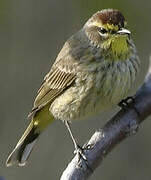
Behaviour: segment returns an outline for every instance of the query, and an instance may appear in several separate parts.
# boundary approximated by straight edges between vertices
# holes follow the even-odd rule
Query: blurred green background
[[[28,165],[22,168],[16,167],[5,168],[5,161],[9,153],[12,149],[23,132],[28,123],[26,116],[31,109],[37,91],[43,79],[44,75],[48,72],[51,65],[66,39],[82,27],[82,26],[93,13],[104,8],[116,8],[122,11],[128,21],[130,29],[132,32],[142,62],[139,80],[134,88],[134,90],[142,83],[148,66],[148,61],[151,50],[151,1],[143,0],[128,0],[124,1],[118,0],[43,0],[0,0],[0,82],[1,86],[0,91],[1,96],[0,101],[0,112],[1,116],[0,121],[0,176],[2,176],[7,180],[34,180],[49,179],[58,180],[66,166],[73,156],[73,146],[67,131],[62,122],[56,121],[43,133],[39,141],[30,158]],[[117,147],[105,158],[102,165],[98,168],[90,179],[97,180],[103,179],[106,180],[151,180],[151,130],[150,132],[151,125],[149,117],[142,125],[138,133],[134,137],[129,138]],[[80,142],[82,144],[118,110],[117,109],[98,117],[81,122],[73,123],[73,130]]]

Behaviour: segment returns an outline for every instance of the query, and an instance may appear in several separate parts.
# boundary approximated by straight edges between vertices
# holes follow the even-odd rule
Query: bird
[[[50,70],[46,75],[35,99],[32,111],[29,114],[30,123],[18,142],[14,149],[10,154],[6,162],[6,166],[10,166],[16,164],[23,167],[26,163],[37,140],[42,132],[55,120],[61,120],[66,126],[69,132],[75,147],[76,152],[80,153],[80,148],[71,130],[71,123],[77,120],[81,120],[89,118],[92,118],[98,114],[115,106],[124,98],[126,97],[133,86],[140,68],[140,61],[136,47],[132,39],[132,36],[125,19],[122,13],[116,9],[103,9],[92,15],[78,32],[73,35],[66,41],[54,62]]]

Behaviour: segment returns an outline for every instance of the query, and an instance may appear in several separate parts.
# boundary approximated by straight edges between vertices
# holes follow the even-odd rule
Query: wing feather
[[[60,67],[57,62],[57,64],[54,65],[51,70],[45,77],[42,85],[38,91],[38,93],[34,103],[34,107],[30,115],[29,116],[43,107],[48,103],[52,102],[55,98],[59,95],[68,87],[73,83],[76,77],[76,75],[74,71],[69,72],[71,71],[66,71],[66,68],[60,68]],[[72,68],[70,69],[72,70]]]
[[[80,58],[76,57],[77,51],[77,47],[81,46],[80,45],[80,43],[79,38],[77,41],[75,38],[73,42],[72,38],[74,37],[72,37],[65,43],[63,47],[55,61],[50,71],[45,77],[43,82],[39,90],[38,91],[37,96],[35,100],[33,109],[29,116],[31,116],[34,114],[48,103],[49,103],[53,102],[56,97],[63,93],[64,90],[70,87],[71,84],[74,83],[74,82],[76,78],[76,69],[78,65],[79,61],[78,60],[76,60]],[[82,51],[83,53],[83,49],[82,48],[78,48],[80,52]],[[72,48],[72,52],[71,54],[71,50]],[[74,57],[73,55],[74,53]]]

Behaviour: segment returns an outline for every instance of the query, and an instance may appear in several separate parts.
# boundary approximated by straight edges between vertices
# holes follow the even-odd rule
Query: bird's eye
[[[107,32],[107,30],[101,27],[101,28],[98,29],[98,31],[102,34],[106,34]]]

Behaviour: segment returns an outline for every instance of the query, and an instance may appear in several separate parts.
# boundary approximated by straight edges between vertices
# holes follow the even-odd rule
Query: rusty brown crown
[[[109,24],[118,25],[122,27],[124,27],[125,18],[124,17],[120,11],[115,9],[106,9],[99,11],[92,16],[91,21],[100,21],[104,24]]]

